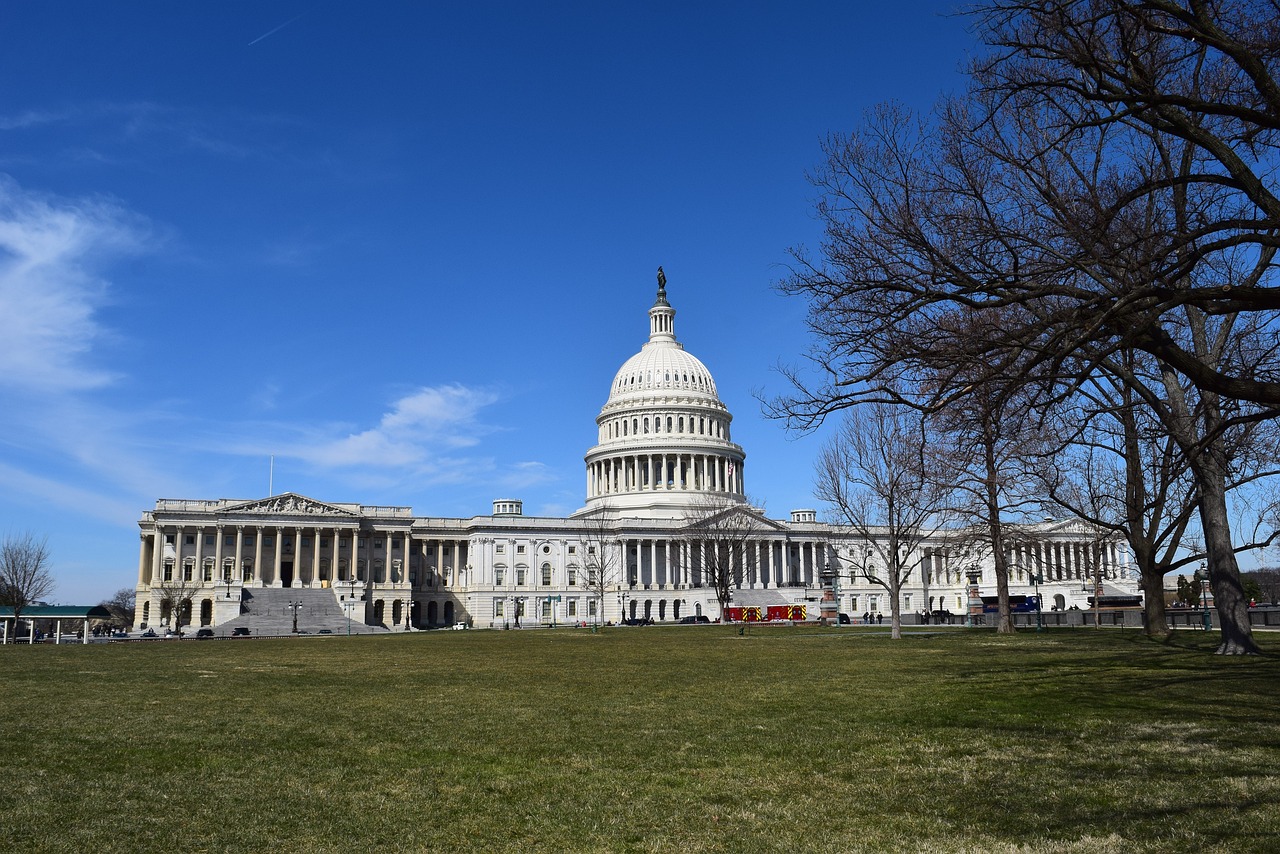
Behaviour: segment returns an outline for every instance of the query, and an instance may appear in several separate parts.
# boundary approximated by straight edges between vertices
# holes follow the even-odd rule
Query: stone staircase
[[[298,630],[314,635],[327,628],[333,635],[387,633],[388,629],[381,626],[369,626],[362,623],[365,603],[361,602],[353,614],[357,619],[348,620],[332,589],[318,588],[244,588],[240,616],[213,628],[217,637],[230,637],[234,628],[243,627],[249,628],[251,637],[292,636],[293,620],[292,602],[301,602],[297,617]]]

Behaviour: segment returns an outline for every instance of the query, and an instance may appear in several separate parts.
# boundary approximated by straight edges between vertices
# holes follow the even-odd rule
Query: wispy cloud
[[[457,384],[424,387],[394,402],[375,427],[338,438],[301,445],[291,454],[321,467],[447,467],[447,458],[456,451],[474,446],[482,435],[492,429],[481,424],[477,417],[482,409],[498,401],[498,395],[491,390],[470,388]]]
[[[107,297],[107,284],[94,272],[108,256],[140,250],[148,230],[145,222],[108,199],[63,199],[25,191],[7,176],[0,176],[0,386],[38,389],[50,393],[101,386],[111,381],[113,375],[91,363],[88,354],[105,333],[94,313]]]

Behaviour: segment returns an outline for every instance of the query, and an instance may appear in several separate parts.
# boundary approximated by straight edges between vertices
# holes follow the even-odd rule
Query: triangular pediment
[[[347,517],[358,517],[358,514],[347,509],[294,493],[285,493],[279,495],[229,506],[223,509],[224,513],[234,513],[291,516],[308,516],[331,515]]]
[[[693,529],[724,526],[731,527],[739,527],[730,520],[739,519],[742,527],[748,527],[753,530],[762,532],[767,530],[772,531],[785,532],[789,530],[785,525],[769,518],[755,508],[745,505],[735,505],[709,513],[702,517],[687,520],[685,527]]]

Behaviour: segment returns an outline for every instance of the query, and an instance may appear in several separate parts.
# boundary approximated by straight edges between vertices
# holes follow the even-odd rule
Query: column
[[[203,572],[203,528],[197,525],[195,536],[194,570],[195,576],[194,580],[202,585],[204,581]]]
[[[657,555],[657,540],[650,540],[650,584],[655,585],[660,584],[660,576],[658,572]]]
[[[271,582],[272,586],[282,586],[281,569],[283,537],[283,527],[277,526],[275,530],[274,555],[274,561],[272,578]],[[259,578],[264,581],[261,569],[259,569]],[[259,544],[261,541],[261,532],[259,532]],[[261,551],[261,546],[259,545],[259,556]]]
[[[154,543],[152,557],[152,572],[151,579],[153,584],[163,580],[161,572],[162,568],[162,560],[164,541],[164,534],[162,528],[157,525],[154,539]]]
[[[215,560],[214,577],[215,581],[222,581],[222,554],[224,535],[224,526],[219,523],[216,527],[215,554]]]
[[[146,556],[147,544],[148,540],[147,535],[143,534],[140,537],[140,546],[138,570],[138,586],[147,583],[146,572],[147,565]]]
[[[310,578],[310,586],[319,586],[320,550],[320,530],[318,527],[313,530],[313,554]]]
[[[236,525],[236,536],[234,562],[231,573],[231,580],[238,580],[242,567],[243,535],[244,525]]]

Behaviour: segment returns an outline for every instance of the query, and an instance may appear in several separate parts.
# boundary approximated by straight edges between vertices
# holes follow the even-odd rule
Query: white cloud
[[[107,284],[94,274],[95,267],[111,255],[139,249],[146,229],[137,217],[106,199],[64,199],[25,191],[6,176],[0,175],[0,384],[53,393],[104,385],[112,379],[109,373],[88,363],[87,355],[105,333],[93,315],[106,298]]]
[[[396,401],[376,427],[338,439],[318,442],[295,449],[293,455],[323,467],[369,466],[382,467],[419,467],[438,468],[443,466],[445,453],[473,446],[478,443],[480,435],[490,430],[477,422],[478,411],[498,401],[495,392],[452,384],[435,387],[425,387]]]

